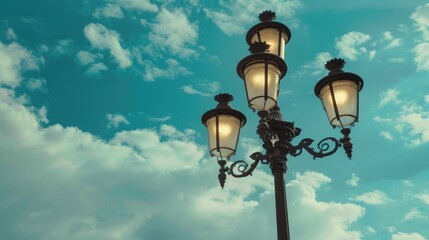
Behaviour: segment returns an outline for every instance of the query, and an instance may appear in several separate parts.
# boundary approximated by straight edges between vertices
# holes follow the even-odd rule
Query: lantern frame
[[[279,84],[278,90],[280,90],[280,82],[287,72],[287,65],[284,60],[280,57],[276,55],[271,54],[264,52],[256,52],[242,59],[237,66],[236,70],[241,79],[244,81],[246,94],[249,107],[255,110],[258,110],[252,107],[254,104],[250,103],[254,100],[258,98],[264,98],[266,102],[269,99],[273,100],[275,103],[274,107],[277,103],[278,92],[277,90],[277,96],[268,96],[268,67],[270,63],[275,66],[280,74],[279,75],[278,86]],[[251,99],[249,99],[249,93],[246,78],[244,73],[247,68],[254,64],[259,64],[264,63],[264,95],[254,97]],[[264,44],[268,47],[265,43],[255,43],[258,44]],[[253,47],[256,44],[252,44]],[[269,110],[268,108],[263,110]]]
[[[209,110],[202,115],[201,120],[203,124],[207,127],[207,121],[212,118],[216,116],[216,136],[208,136],[210,141],[210,137],[216,137],[216,144],[215,148],[209,150],[211,157],[216,156],[211,152],[216,149],[220,154],[222,149],[226,149],[231,150],[231,154],[227,156],[219,156],[222,160],[226,159],[228,160],[231,156],[235,154],[240,133],[241,128],[246,124],[247,119],[244,114],[239,111],[232,108],[228,103],[233,100],[233,96],[224,92],[223,94],[219,94],[215,96],[215,100],[219,103],[216,108]],[[219,124],[220,126],[219,117],[223,115],[233,117],[240,121],[240,125],[238,129],[237,138],[235,144],[235,149],[224,147],[220,147],[219,130]]]
[[[334,110],[335,116],[332,120],[328,118],[329,124],[335,128],[338,127],[332,123],[336,120],[340,123],[340,128],[344,128],[340,118],[346,116],[352,117],[356,120],[349,125],[354,127],[354,123],[359,122],[359,93],[363,87],[364,83],[362,78],[358,75],[354,73],[349,72],[345,72],[341,69],[344,67],[345,63],[344,59],[338,58],[334,58],[329,61],[325,64],[325,68],[330,71],[328,75],[319,80],[316,84],[314,90],[315,95],[321,100],[325,111],[327,113],[325,103],[321,97],[321,91],[325,86],[329,86],[329,92],[332,99],[332,105]],[[340,114],[338,108],[335,97],[335,91],[334,93],[333,83],[340,81],[348,81],[355,82],[357,86],[356,98],[356,116],[348,114]]]
[[[277,42],[278,48],[278,52],[276,53],[272,53],[270,54],[275,54],[279,57],[282,50],[290,40],[291,38],[291,32],[289,28],[285,25],[282,23],[274,21],[276,17],[275,13],[271,11],[263,11],[259,16],[259,18],[261,22],[257,24],[250,28],[246,35],[246,41],[248,45],[251,45],[253,36],[257,35],[259,40],[257,41],[262,42],[263,40],[260,35],[260,31],[266,29],[270,29],[270,28],[279,30],[279,36]],[[287,37],[284,47],[280,44],[282,36],[282,34],[286,35]]]

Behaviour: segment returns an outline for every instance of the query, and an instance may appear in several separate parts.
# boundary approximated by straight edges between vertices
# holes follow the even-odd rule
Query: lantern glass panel
[[[207,120],[206,125],[208,129],[209,145],[210,152],[212,156],[216,156],[223,159],[228,159],[231,155],[235,154],[236,147],[239,135],[240,128],[242,123],[238,118],[232,116],[226,115],[218,115],[220,116],[215,116]],[[216,117],[218,117],[218,127],[217,129],[216,122]],[[217,143],[217,138],[219,140]],[[219,144],[219,146],[216,145]]]
[[[265,71],[266,63],[255,63],[247,66],[244,71],[244,76],[246,87],[248,97],[249,105],[252,109],[259,110],[268,110],[274,107],[276,104],[278,92],[280,72],[277,66],[268,62],[267,67],[267,81],[265,81]],[[265,96],[265,88],[267,88],[267,96]]]
[[[323,87],[320,92],[320,97],[321,99],[331,125],[335,127],[344,127],[352,125],[357,119],[358,115],[358,92],[359,92],[357,83],[355,81],[347,80],[340,80],[332,82],[332,93],[329,84]],[[335,110],[334,104],[335,102],[338,110],[338,116]]]
[[[259,30],[259,37],[256,33],[251,39],[251,43],[258,42],[264,42],[264,41],[269,45],[270,45],[268,53],[274,54],[282,58],[283,59],[285,59],[285,45],[288,40],[286,34],[278,29],[274,28],[264,28],[266,29]],[[279,34],[281,34],[280,41],[279,43]],[[260,35],[260,40],[259,38]]]

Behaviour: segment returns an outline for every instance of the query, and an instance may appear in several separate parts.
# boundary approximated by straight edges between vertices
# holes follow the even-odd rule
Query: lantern
[[[231,156],[235,154],[240,131],[241,127],[245,125],[246,121],[246,117],[240,112],[230,107],[228,103],[233,100],[233,96],[229,94],[220,94],[215,96],[215,100],[219,103],[217,107],[204,113],[201,120],[208,130],[209,146],[210,155],[215,156],[223,160],[228,160]]]
[[[361,77],[353,73],[343,71],[342,69],[345,64],[345,60],[336,58],[329,61],[325,64],[325,68],[330,71],[328,75],[320,80],[316,85],[314,90],[317,97],[319,97],[326,112],[330,123],[334,128],[339,126],[342,130],[345,127],[351,126],[358,121],[359,107],[359,92],[363,86],[363,81]]]
[[[273,21],[276,17],[274,12],[270,11],[265,11],[259,15],[260,23],[252,27],[248,32],[246,36],[246,40],[249,45],[256,42],[266,42],[270,46],[267,52],[273,54],[285,59],[285,46],[291,37],[291,33],[288,27],[282,23]]]
[[[277,105],[277,99],[280,81],[285,75],[287,71],[287,66],[284,60],[276,55],[270,54],[266,52],[269,47],[265,42],[255,42],[257,43],[252,43],[249,50],[253,53],[240,61],[237,67],[237,73],[244,81],[249,107],[255,110],[269,110]]]

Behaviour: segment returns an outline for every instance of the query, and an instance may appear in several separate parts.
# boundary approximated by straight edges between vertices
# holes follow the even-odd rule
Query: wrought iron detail
[[[335,153],[341,145],[340,141],[332,137],[328,137],[323,139],[317,144],[317,147],[319,151],[315,151],[313,147],[309,146],[315,141],[312,139],[308,138],[302,139],[298,145],[293,147],[293,150],[289,154],[295,157],[301,154],[303,149],[307,151],[309,154],[313,156],[313,159],[326,157]]]
[[[251,175],[254,170],[260,161],[266,158],[267,157],[263,154],[259,152],[256,152],[252,154],[251,153],[250,158],[255,161],[250,165],[249,169],[249,165],[246,161],[242,160],[239,160],[232,163],[228,170],[228,174],[232,175],[234,177],[238,178],[245,177]],[[235,173],[234,170],[236,166],[239,173]]]

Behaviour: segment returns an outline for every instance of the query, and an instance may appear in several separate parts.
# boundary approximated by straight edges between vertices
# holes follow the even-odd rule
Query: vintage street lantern
[[[280,80],[284,77],[287,71],[287,65],[283,59],[275,55],[267,53],[268,45],[264,42],[256,42],[251,44],[250,49],[251,54],[240,61],[237,67],[237,74],[244,80],[246,93],[247,95],[249,107],[255,110],[269,110],[277,105],[277,100]]]
[[[301,129],[295,126],[294,122],[290,122],[283,119],[277,100],[280,82],[287,72],[287,67],[284,57],[285,44],[290,40],[290,30],[284,25],[275,21],[275,12],[266,11],[259,15],[261,22],[252,27],[247,34],[246,38],[251,54],[240,61],[237,66],[237,74],[243,79],[249,107],[258,112],[259,122],[255,131],[262,142],[263,150],[252,153],[249,157],[253,161],[250,165],[246,160],[230,161],[230,157],[235,154],[240,129],[246,122],[245,116],[238,111],[231,108],[227,103],[233,100],[230,94],[220,94],[214,98],[220,104],[214,109],[210,110],[203,114],[202,119],[203,124],[208,128],[210,155],[218,157],[219,171],[218,177],[221,188],[224,188],[227,175],[238,178],[251,176],[259,163],[269,165],[274,178],[277,231],[277,240],[290,240],[289,224],[284,174],[288,170],[287,162],[289,157],[296,157],[305,151],[311,155],[313,159],[326,157],[335,153],[339,148],[343,148],[348,158],[351,159],[353,146],[350,136],[352,125],[358,121],[359,99],[359,93],[363,86],[363,79],[354,73],[342,71],[345,61],[341,59],[332,59],[326,63],[325,68],[330,71],[328,75],[317,82],[314,89],[316,95],[321,101],[331,125],[340,128],[343,135],[341,138],[327,137],[313,145],[314,140],[310,138],[303,138],[299,143],[294,143],[294,139],[300,135]]]
[[[228,103],[233,100],[233,96],[228,94],[220,94],[215,96],[215,100],[219,103],[217,107],[204,113],[201,120],[208,130],[209,148],[211,156],[215,156],[219,159],[224,160],[228,160],[231,156],[235,154],[238,139],[241,127],[245,125],[246,121],[246,117],[240,112],[230,107]]]
[[[252,27],[248,32],[246,36],[246,40],[249,45],[256,42],[266,42],[270,46],[267,53],[275,54],[285,60],[285,46],[291,37],[291,33],[288,27],[282,23],[273,21],[276,19],[275,13],[271,11],[265,11],[259,15],[259,19],[261,22]]]
[[[358,121],[359,99],[359,92],[363,86],[363,81],[361,77],[353,73],[343,71],[342,69],[345,64],[345,60],[336,58],[329,61],[325,64],[325,68],[330,71],[328,75],[321,79],[316,85],[314,90],[317,97],[321,99],[324,108],[327,114],[330,123],[334,128],[337,127],[343,128],[351,126]]]

